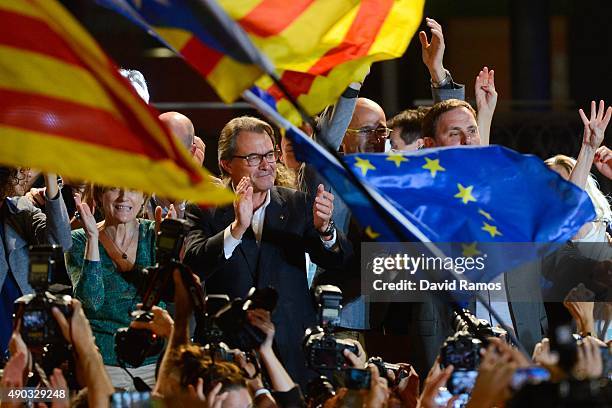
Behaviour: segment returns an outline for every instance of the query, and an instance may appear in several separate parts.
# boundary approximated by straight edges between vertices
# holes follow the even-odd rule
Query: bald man
[[[202,140],[195,135],[194,125],[188,117],[178,112],[166,112],[159,115],[160,121],[166,125],[171,132],[189,152],[196,163],[203,164],[205,146]],[[170,209],[171,203],[179,218],[184,218],[185,202],[183,201],[171,202],[170,200],[153,195],[151,198],[147,207],[147,218],[158,220],[160,216],[165,216]],[[160,215],[155,213],[157,206],[161,207],[162,211]]]
[[[385,148],[385,142],[390,132],[386,125],[386,117],[382,107],[372,100],[365,98],[358,98],[356,103],[354,112],[342,142],[342,149],[345,154],[371,152],[384,152]]]
[[[189,118],[178,112],[166,112],[159,115],[159,119],[167,126],[178,140],[190,151],[191,151],[194,144],[195,130],[193,124]]]

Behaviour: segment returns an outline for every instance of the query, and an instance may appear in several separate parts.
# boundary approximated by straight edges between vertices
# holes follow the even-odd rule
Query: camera
[[[197,311],[204,310],[202,289],[189,269],[179,262],[180,253],[188,228],[186,221],[175,219],[166,219],[161,222],[156,241],[156,252],[157,264],[143,271],[145,278],[145,288],[143,296],[143,305],[141,309],[132,313],[135,321],[148,322],[153,321],[153,314],[149,311],[161,300],[174,301],[174,288],[173,271],[178,267],[183,282],[187,288],[194,307]],[[129,364],[133,367],[140,367],[147,358],[158,354],[163,350],[164,340],[149,330],[125,327],[117,330],[115,334],[115,351],[120,364],[124,362]]]
[[[146,329],[136,329],[129,327],[125,327],[117,330],[115,334],[115,350],[118,360],[129,364],[133,367],[137,367],[141,366],[147,357],[153,356],[158,354],[162,351],[164,344],[164,340],[151,331]],[[153,320],[153,313],[144,311],[137,311],[132,313],[135,317],[134,321],[149,322]]]
[[[487,338],[494,337],[508,339],[506,330],[498,327],[492,327],[490,323],[483,319],[479,319],[466,309],[463,309],[459,312],[455,311],[453,314],[454,318],[454,327],[456,332],[464,331],[481,340],[485,348],[488,345]]]
[[[146,310],[156,304],[161,300],[168,302],[174,302],[174,284],[172,273],[175,267],[187,268],[179,262],[181,248],[183,245],[184,239],[189,229],[187,221],[179,219],[164,219],[160,225],[156,240],[156,265],[143,269],[144,279],[143,306]]]
[[[29,246],[30,259],[29,282],[34,290],[33,294],[24,295],[15,301],[16,311],[16,320],[21,320],[21,335],[28,347],[38,348],[50,344],[57,344],[65,342],[64,338],[57,322],[53,316],[51,311],[53,307],[57,307],[68,320],[72,316],[71,297],[67,295],[55,296],[48,291],[52,277],[56,275],[58,270],[65,269],[63,253],[61,246],[55,245]]]
[[[246,299],[237,298],[222,307],[214,316],[214,324],[220,329],[223,334],[223,338],[231,348],[237,348],[244,351],[249,351],[257,348],[265,341],[266,335],[259,329],[249,323],[247,317],[247,310],[262,309],[272,312],[276,306],[278,299],[278,292],[269,286],[268,288],[259,289],[251,288]]]
[[[476,370],[480,362],[480,350],[483,346],[483,342],[474,337],[468,332],[464,331],[460,331],[451,336],[446,339],[440,351],[441,363],[444,367],[451,365],[455,366],[455,370]]]
[[[476,379],[478,375],[478,371],[474,370],[454,370],[446,385],[449,392],[453,395],[467,394],[471,394],[472,391],[475,384]]]
[[[372,357],[368,359],[367,364],[373,364],[378,370],[380,376],[389,380],[388,371],[393,372],[395,379],[393,383],[389,384],[391,386],[397,386],[402,379],[408,377],[410,373],[408,369],[397,364],[393,364],[385,362],[381,357]]]
[[[307,329],[304,338],[304,349],[308,366],[315,370],[341,370],[347,367],[347,362],[343,353],[346,348],[357,355],[359,352],[358,348],[351,342],[347,340],[338,339],[333,335],[333,331],[337,324],[341,308],[342,292],[338,287],[330,285],[320,285],[315,290],[315,299],[317,303],[318,319],[318,326]]]

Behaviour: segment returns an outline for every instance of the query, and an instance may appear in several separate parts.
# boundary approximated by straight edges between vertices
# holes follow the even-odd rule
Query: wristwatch
[[[452,81],[452,77],[450,73],[447,69],[444,69],[445,75],[445,76],[440,82],[436,82],[432,79],[430,80],[431,82],[432,87],[437,88],[441,88],[451,83]]]
[[[319,232],[319,235],[322,237],[327,238],[333,236],[334,230],[335,232],[335,224],[333,220],[330,220],[327,229],[323,232]]]

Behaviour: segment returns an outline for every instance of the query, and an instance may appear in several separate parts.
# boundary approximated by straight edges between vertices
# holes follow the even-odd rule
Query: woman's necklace
[[[128,256],[127,253],[131,247],[136,237],[138,237],[139,233],[139,224],[137,220],[137,230],[132,236],[129,242],[125,248],[125,250],[121,248],[115,243],[114,239],[110,235],[107,229],[105,229],[105,232],[108,237],[110,242],[121,255],[124,260],[128,260]]]

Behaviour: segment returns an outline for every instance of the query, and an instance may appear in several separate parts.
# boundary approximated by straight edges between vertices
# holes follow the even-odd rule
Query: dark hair
[[[179,357],[177,363],[177,367],[180,371],[180,381],[181,387],[185,388],[189,385],[197,386],[198,378],[204,379],[204,393],[207,394],[217,383],[222,382],[222,387],[220,392],[228,391],[239,388],[246,388],[246,381],[240,369],[236,364],[224,361],[218,362],[214,362],[199,345],[184,345],[179,350]]]
[[[14,187],[20,182],[19,175],[19,169],[14,167],[0,167],[0,199],[5,199],[3,198],[9,197],[15,194]]]
[[[395,128],[399,128],[401,138],[406,144],[410,144],[421,137],[421,128],[423,119],[430,108],[428,107],[419,107],[416,109],[408,109],[401,112],[387,122],[387,127],[391,129]]]
[[[274,146],[276,147],[276,143],[273,128],[267,123],[257,118],[249,116],[242,116],[231,120],[225,125],[221,131],[218,143],[218,162],[222,178],[226,178],[229,176],[225,170],[221,165],[221,160],[230,160],[235,153],[236,149],[236,140],[241,131],[250,132],[263,134],[267,134],[271,139]]]
[[[424,117],[422,123],[422,136],[425,137],[435,138],[437,125],[440,116],[445,113],[454,109],[463,107],[469,110],[476,119],[477,114],[471,105],[463,100],[453,99],[449,99],[438,103],[432,106]]]

